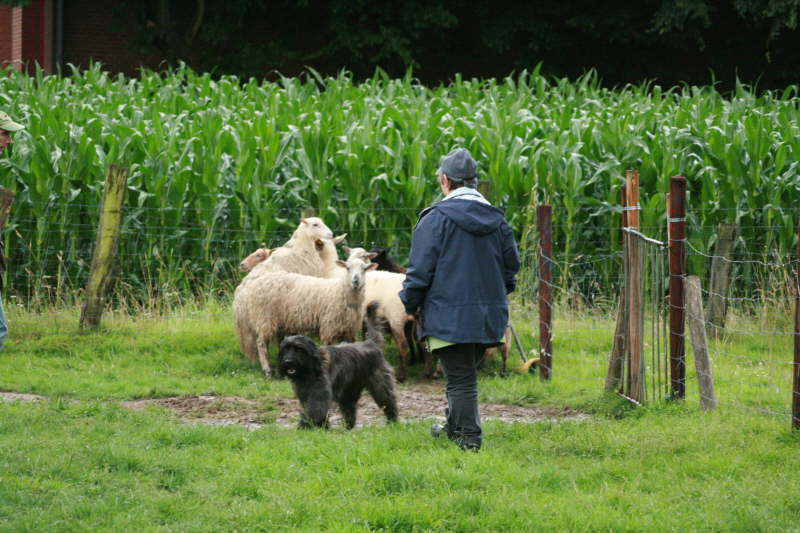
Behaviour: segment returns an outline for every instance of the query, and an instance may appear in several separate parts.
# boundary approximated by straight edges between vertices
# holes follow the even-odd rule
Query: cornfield
[[[347,233],[350,244],[388,246],[404,261],[418,212],[438,197],[434,176],[439,157],[457,145],[467,147],[479,162],[481,177],[491,182],[490,200],[505,209],[524,251],[534,251],[534,205],[553,204],[555,249],[564,261],[610,253],[620,248],[619,188],[627,168],[640,170],[643,232],[664,239],[664,208],[669,176],[679,174],[689,178],[689,243],[699,251],[712,248],[718,222],[739,223],[738,252],[763,259],[789,256],[796,242],[794,221],[800,205],[800,133],[797,86],[764,94],[742,85],[726,97],[711,87],[678,87],[667,90],[652,84],[606,89],[592,72],[576,80],[544,78],[537,69],[500,80],[455,80],[447,86],[423,87],[410,74],[394,80],[380,72],[358,84],[347,73],[325,78],[310,70],[306,77],[267,82],[198,74],[185,67],[165,73],[143,71],[138,79],[110,76],[97,64],[67,76],[5,72],[0,79],[0,108],[26,124],[8,155],[0,158],[0,183],[18,193],[4,237],[10,264],[6,286],[20,301],[51,301],[83,287],[91,257],[106,165],[113,163],[130,167],[117,291],[141,298],[225,292],[238,280],[234,267],[242,257],[263,243],[275,247],[287,239],[304,208],[313,208],[337,234]],[[609,262],[598,275],[609,294],[619,273]],[[690,273],[707,268],[706,257],[690,257]],[[580,284],[580,273],[573,272],[562,283]],[[760,289],[754,284],[736,290],[753,292]]]

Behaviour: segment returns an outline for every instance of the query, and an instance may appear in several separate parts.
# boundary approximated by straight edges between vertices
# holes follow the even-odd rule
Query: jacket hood
[[[479,236],[487,235],[497,230],[505,220],[503,213],[499,208],[477,201],[462,199],[456,197],[439,202],[431,207],[449,219],[461,229],[474,235]]]

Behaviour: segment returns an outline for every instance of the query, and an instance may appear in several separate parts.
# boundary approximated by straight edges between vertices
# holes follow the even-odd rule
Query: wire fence
[[[744,408],[755,412],[789,418],[792,412],[793,340],[796,335],[792,321],[797,296],[791,296],[792,285],[764,287],[751,297],[730,296],[743,274],[732,276],[731,286],[726,294],[718,295],[728,303],[725,324],[714,323],[704,316],[696,316],[685,310],[687,320],[701,320],[707,334],[707,347],[712,369],[709,376],[714,383],[717,403],[722,407]],[[608,291],[594,289],[609,280],[598,272],[597,265],[604,264],[619,270],[620,275],[612,279],[619,296],[624,281],[622,253],[583,257],[578,263],[556,255],[550,261],[554,280],[570,280],[567,285],[557,282],[547,283],[551,293],[554,374],[570,381],[583,381],[588,386],[602,389],[615,330],[617,300],[607,296]],[[651,250],[645,260],[650,265],[646,271],[643,322],[645,365],[641,370],[646,401],[662,401],[669,397],[669,327],[667,322],[668,294],[663,254]],[[681,333],[686,340],[686,374],[682,381],[688,402],[698,402],[702,395],[698,382],[702,372],[693,362],[695,355],[690,333]],[[799,262],[795,259],[783,262],[760,262],[761,266],[785,272],[779,279],[792,280]],[[536,288],[532,285],[523,301],[534,302],[537,296]],[[593,353],[575,347],[585,343],[601,348]],[[745,270],[748,262],[733,260],[731,268]],[[712,292],[703,287],[701,291],[706,308]],[[587,269],[576,275],[575,267]],[[709,279],[701,276],[701,284],[707,284]]]
[[[687,320],[701,319],[708,336],[708,350],[719,405],[737,407],[778,416],[788,416],[792,411],[793,343],[797,334],[791,321],[798,299],[796,286],[798,257],[786,247],[764,247],[764,240],[754,243],[739,236],[729,256],[719,256],[714,250],[718,228],[688,224],[685,246],[686,273],[699,276],[706,309],[712,297],[725,302],[725,321],[687,314]],[[290,238],[300,210],[291,209],[274,212],[288,220],[281,228],[262,230],[182,222],[145,223],[135,217],[127,217],[122,228],[116,279],[109,304],[113,306],[147,302],[176,303],[188,295],[209,294],[228,298],[239,281],[238,263],[258,246],[277,247]],[[585,232],[578,230],[568,243],[564,232],[555,232],[552,257],[545,257],[552,272],[547,284],[554,319],[552,323],[554,372],[602,389],[615,330],[617,308],[625,280],[625,257],[621,245],[624,233],[620,227],[597,225]],[[44,305],[76,298],[85,286],[91,263],[96,217],[87,215],[82,223],[74,218],[58,223],[36,217],[12,217],[5,229],[8,263],[4,296],[24,305]],[[661,257],[646,259],[653,265],[646,277],[645,347],[651,352],[648,365],[655,373],[647,386],[649,400],[665,397],[665,344],[672,333],[663,324],[664,307],[668,302],[668,277]],[[513,307],[535,326],[540,283],[538,268],[541,254],[533,215],[525,217],[532,223],[517,229],[522,267]],[[348,233],[345,244],[367,248],[386,247],[399,263],[406,262],[413,225],[382,224],[379,212],[374,226],[333,227],[335,234]],[[728,265],[731,277],[724,291],[711,287],[709,281],[715,259]],[[689,401],[700,398],[697,368],[688,363],[685,384]],[[762,226],[739,226],[740,235],[749,235],[759,230],[787,231],[789,224]],[[528,352],[535,352],[539,336],[534,326],[523,337]],[[641,228],[661,238],[666,237],[665,224]],[[598,348],[592,351],[570,349],[577,340]],[[366,216],[367,207],[346,209],[355,218]],[[49,209],[81,209],[79,205],[52,204]],[[687,212],[687,220],[701,220],[702,212]],[[688,361],[695,355],[687,342]]]

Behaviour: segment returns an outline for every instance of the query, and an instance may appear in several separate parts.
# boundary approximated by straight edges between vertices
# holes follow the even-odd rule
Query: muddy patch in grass
[[[146,399],[122,402],[123,406],[133,410],[142,410],[150,406],[168,409],[179,418],[188,422],[219,426],[240,425],[252,431],[272,422],[284,427],[296,427],[299,420],[300,404],[295,398],[281,398],[270,401],[260,401],[232,396],[199,395],[195,396]],[[407,383],[398,386],[396,391],[401,422],[428,419],[444,420],[443,412],[446,405],[443,383]],[[544,421],[585,420],[590,416],[577,410],[561,408],[528,407],[500,404],[480,403],[482,420],[529,423]],[[357,427],[385,424],[385,417],[369,395],[364,393],[359,403]],[[47,400],[46,396],[6,392],[0,392],[0,401],[17,401],[30,402]],[[342,426],[342,417],[335,405],[329,417],[332,426]]]
[[[258,429],[269,423],[275,423],[284,427],[295,427],[299,420],[300,404],[295,398],[280,398],[267,403],[261,403],[244,398],[217,396],[192,396],[141,400],[123,403],[129,408],[138,409],[153,405],[171,410],[180,418],[191,422],[215,425],[241,425],[251,430]],[[446,404],[443,385],[427,383],[399,385],[396,392],[401,421],[412,421],[426,419],[445,419],[443,414]],[[587,414],[572,409],[529,407],[499,404],[480,403],[482,419],[528,423],[544,421],[583,420],[590,418]],[[359,403],[357,427],[385,424],[385,417],[369,395],[364,393]],[[335,407],[330,414],[330,422],[333,427],[342,426],[342,416]]]
[[[238,397],[202,395],[198,396],[157,398],[123,402],[122,405],[133,410],[141,410],[154,405],[171,411],[180,418],[192,422],[219,426],[234,425],[241,425],[251,430],[261,428],[267,420],[267,411],[254,400]]]
[[[48,399],[44,396],[33,394],[18,393],[8,392],[0,392],[0,401],[11,402],[15,401],[30,402],[36,402]]]

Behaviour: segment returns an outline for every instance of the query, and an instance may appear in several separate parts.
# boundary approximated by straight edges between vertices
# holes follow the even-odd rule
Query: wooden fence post
[[[539,270],[539,316],[540,334],[539,338],[540,346],[540,380],[547,381],[551,379],[552,367],[552,303],[551,290],[552,274],[551,270],[552,264],[552,211],[550,205],[538,205],[537,210],[537,217],[540,239]]]
[[[605,385],[605,390],[610,392],[616,389],[621,385],[624,367],[624,362],[626,333],[626,327],[627,323],[625,319],[626,313],[625,291],[623,286],[620,295],[615,330],[608,366],[608,370]],[[621,189],[621,204],[623,208],[621,219],[621,224],[622,228],[627,227],[627,212],[624,208],[627,206],[626,189],[624,184]],[[623,232],[622,237],[623,249],[627,248],[627,234]],[[627,260],[627,252],[623,252],[623,260]]]
[[[685,305],[684,292],[685,262],[686,218],[685,210],[686,190],[687,183],[685,178],[681,176],[673,176],[671,180],[668,224],[669,228],[669,267],[670,277],[669,284],[670,370],[671,398],[685,398],[685,316],[684,311]]]
[[[798,217],[797,226],[797,236],[798,238],[795,287],[796,291],[795,300],[796,307],[794,329],[794,353],[793,376],[792,425],[795,429],[800,429],[800,217]]]
[[[722,332],[725,322],[727,308],[726,299],[730,282],[731,259],[737,225],[728,223],[722,223],[718,225],[717,238],[713,254],[709,289],[708,306],[708,319],[711,325],[708,331],[715,337],[719,336]]]
[[[700,279],[698,276],[686,276],[685,281],[685,297],[694,356],[700,396],[701,407],[705,410],[714,410],[717,406],[714,389],[711,363],[708,352]]]
[[[641,405],[644,399],[643,358],[643,299],[642,256],[639,237],[627,232],[628,246],[628,263],[626,284],[627,292],[626,301],[628,308],[628,341],[626,345],[628,356],[628,374],[629,382],[628,397]],[[640,228],[639,205],[639,175],[637,171],[626,171],[627,222],[629,228],[638,232]]]
[[[88,282],[86,289],[86,299],[81,311],[80,324],[81,329],[99,327],[103,309],[106,289],[111,279],[112,268],[118,247],[122,218],[122,210],[127,186],[128,168],[114,165],[109,165],[106,176],[97,235]]]

